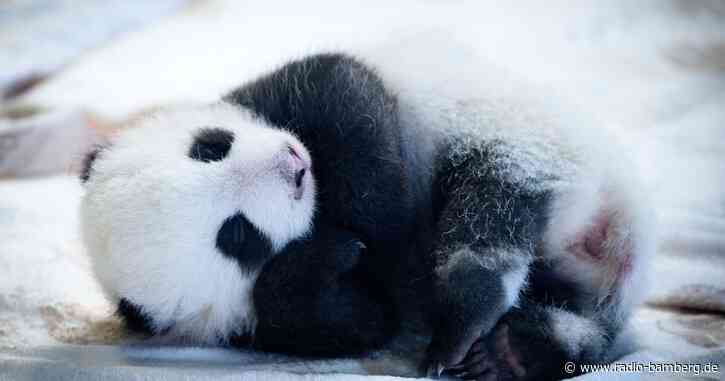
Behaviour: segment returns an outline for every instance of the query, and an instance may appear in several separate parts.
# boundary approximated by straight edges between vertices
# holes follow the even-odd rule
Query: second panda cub
[[[98,278],[130,326],[159,335],[201,343],[253,343],[257,348],[310,355],[351,353],[376,348],[397,332],[419,323],[432,335],[426,362],[430,375],[448,374],[467,379],[543,379],[563,376],[563,362],[602,362],[638,298],[633,284],[643,278],[644,261],[652,250],[648,210],[629,165],[615,144],[569,118],[556,104],[512,90],[509,82],[495,74],[475,80],[480,86],[455,88],[442,83],[415,84],[403,71],[369,66],[344,54],[322,54],[294,61],[228,94],[219,104],[161,112],[144,120],[90,156],[83,177],[87,190],[82,206],[83,231]]]

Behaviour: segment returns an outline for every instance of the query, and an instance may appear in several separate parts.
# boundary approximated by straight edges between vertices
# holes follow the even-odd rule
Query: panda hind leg
[[[432,256],[435,266],[436,309],[437,317],[424,366],[429,376],[438,376],[446,369],[459,366],[478,340],[487,336],[505,314],[518,303],[520,293],[526,284],[536,245],[542,234],[549,203],[548,192],[528,188],[514,179],[507,178],[508,171],[497,168],[498,156],[507,150],[493,142],[479,146],[461,146],[456,148],[457,156],[441,163],[436,186],[440,191],[441,204]]]
[[[460,364],[446,370],[446,374],[464,379],[487,380],[552,380],[575,376],[581,373],[578,364],[594,364],[608,361],[615,340],[621,331],[633,307],[637,302],[637,283],[643,278],[652,239],[643,221],[632,213],[635,207],[611,196],[611,192],[600,197],[590,194],[585,198],[596,197],[600,202],[577,202],[575,198],[558,196],[554,203],[562,206],[554,207],[545,232],[541,258],[532,265],[526,290],[522,293],[520,303],[505,314],[490,332],[485,332],[475,341]],[[562,221],[570,222],[573,229],[561,229]],[[581,214],[588,204],[592,212]],[[566,368],[567,363],[575,364],[573,368]]]

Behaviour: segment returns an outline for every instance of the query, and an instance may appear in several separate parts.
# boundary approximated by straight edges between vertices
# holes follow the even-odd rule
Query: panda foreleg
[[[363,277],[357,275],[357,268],[365,247],[351,232],[319,224],[311,237],[292,242],[264,266],[255,284],[254,301],[258,320],[254,336],[254,347],[258,349],[305,356],[333,356],[343,354],[356,354],[368,351],[384,344],[389,337],[392,326],[390,317],[384,303],[368,289]]]
[[[517,296],[524,284],[527,272],[527,261],[525,253],[518,259],[491,265],[488,257],[519,254],[495,252],[495,250],[475,252],[466,249],[462,249],[453,254],[454,259],[444,268],[437,269],[438,280],[436,300],[439,314],[431,343],[428,349],[428,376],[438,376],[445,369],[458,365],[471,350],[472,346],[482,335],[486,335],[515,303]]]
[[[503,315],[516,304],[521,290],[525,284],[534,255],[534,249],[544,227],[548,198],[546,193],[530,189],[508,178],[506,172],[497,167],[496,155],[502,147],[493,145],[455,148],[456,156],[446,158],[441,164],[436,185],[441,194],[433,258],[435,262],[437,321],[428,351],[427,366],[428,374],[438,376],[445,369],[458,365],[480,337],[489,333]]]

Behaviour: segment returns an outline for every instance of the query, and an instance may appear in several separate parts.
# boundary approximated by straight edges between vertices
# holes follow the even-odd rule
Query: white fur
[[[506,307],[509,308],[513,306],[517,306],[520,294],[521,291],[526,282],[528,271],[528,266],[523,266],[518,268],[511,270],[502,276],[502,281],[503,283],[506,301]]]
[[[313,206],[309,190],[301,204],[292,202],[283,182],[269,170],[276,144],[291,136],[271,128],[230,106],[215,106],[171,113],[144,122],[140,130],[126,132],[98,162],[89,182],[90,196],[84,201],[85,233],[93,253],[99,278],[111,294],[145,299],[154,316],[195,322],[201,314],[210,324],[209,332],[228,329],[238,323],[251,325],[253,312],[249,310],[249,290],[256,274],[242,274],[214,249],[213,240],[222,220],[236,210],[242,210],[255,225],[270,236],[276,249],[307,230]],[[517,186],[553,192],[555,197],[542,247],[545,257],[558,262],[561,275],[599,290],[602,297],[614,295],[625,312],[637,299],[634,282],[643,278],[644,263],[654,248],[646,197],[640,193],[632,163],[623,158],[621,149],[591,121],[582,119],[570,108],[562,107],[551,93],[523,86],[506,72],[489,65],[461,67],[458,62],[401,64],[397,62],[379,65],[379,72],[399,97],[400,117],[408,144],[418,145],[420,137],[431,137],[423,143],[429,153],[442,136],[463,133],[475,141],[497,139],[507,142],[496,167]],[[190,130],[202,125],[236,127],[237,138],[229,158],[220,163],[205,164],[183,159],[190,143]],[[597,267],[566,254],[570,241],[589,225],[601,209],[612,212],[614,222],[607,238],[607,257],[611,266]],[[507,301],[513,306],[527,273],[514,271],[504,277]],[[612,271],[624,256],[632,256],[632,271],[623,280],[612,276]],[[431,167],[430,157],[411,155],[417,166]],[[462,57],[459,61],[482,62],[476,58]]]
[[[552,322],[551,326],[553,337],[561,343],[563,348],[568,352],[568,355],[574,358],[579,355],[584,347],[590,347],[599,348],[603,345],[592,346],[591,343],[596,342],[603,343],[605,339],[604,334],[598,326],[591,320],[580,316],[571,312],[551,307],[546,310]]]
[[[614,296],[620,318],[626,318],[636,304],[640,302],[646,289],[648,262],[655,252],[656,223],[650,201],[644,193],[646,189],[637,176],[639,172],[637,166],[620,147],[615,139],[605,133],[592,134],[591,140],[601,144],[591,144],[585,157],[586,165],[580,167],[573,177],[555,187],[555,197],[550,212],[550,222],[545,232],[543,250],[545,256],[556,263],[554,267],[562,276],[576,281],[595,292],[600,301]],[[592,228],[598,216],[603,213],[609,215],[610,221],[602,251],[602,257],[600,261],[584,260],[569,253],[569,246],[588,229]],[[625,262],[629,262],[629,271],[621,272]]]
[[[597,292],[599,297],[614,296],[622,314],[626,315],[641,298],[645,287],[647,262],[654,252],[655,224],[646,187],[641,182],[640,170],[621,145],[598,121],[590,119],[552,90],[529,86],[509,73],[476,57],[461,55],[454,50],[451,54],[432,55],[408,64],[399,60],[406,54],[396,54],[394,62],[387,58],[377,58],[382,63],[380,72],[398,94],[402,122],[413,131],[408,136],[444,136],[461,133],[468,134],[473,141],[498,139],[508,144],[498,159],[497,166],[513,183],[525,188],[552,191],[554,198],[541,250],[547,259],[557,261],[556,267],[564,278],[572,279]],[[567,247],[578,234],[590,227],[596,215],[604,209],[613,214],[613,223],[607,235],[606,250],[607,263],[595,265],[581,261],[567,252]],[[620,279],[615,272],[627,255],[631,258],[632,270]],[[476,62],[468,66],[462,62]]]
[[[280,161],[285,160],[286,144],[293,143],[299,151],[302,146],[290,133],[270,128],[241,109],[225,104],[215,104],[160,112],[142,120],[113,139],[110,148],[101,151],[93,167],[82,204],[82,232],[92,258],[95,274],[110,298],[115,301],[123,297],[142,307],[144,312],[151,316],[158,330],[173,327],[170,333],[196,343],[213,343],[234,333],[250,333],[256,325],[251,293],[258,271],[243,272],[235,261],[222,255],[215,247],[217,233],[225,220],[239,211],[271,240],[275,250],[282,248],[289,240],[302,236],[309,230],[314,207],[314,183],[311,176],[305,176],[305,192],[301,200],[294,200],[293,190],[280,174]],[[187,154],[199,127],[221,127],[234,133],[235,139],[227,156],[221,161],[206,163],[190,159]],[[308,153],[303,148],[300,153],[309,161]]]

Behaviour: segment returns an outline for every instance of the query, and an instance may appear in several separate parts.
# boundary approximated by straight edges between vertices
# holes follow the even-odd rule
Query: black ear
[[[83,160],[81,170],[79,177],[83,183],[87,182],[90,176],[93,164],[98,157],[102,150],[106,149],[107,147],[103,145],[96,145],[86,154]]]

